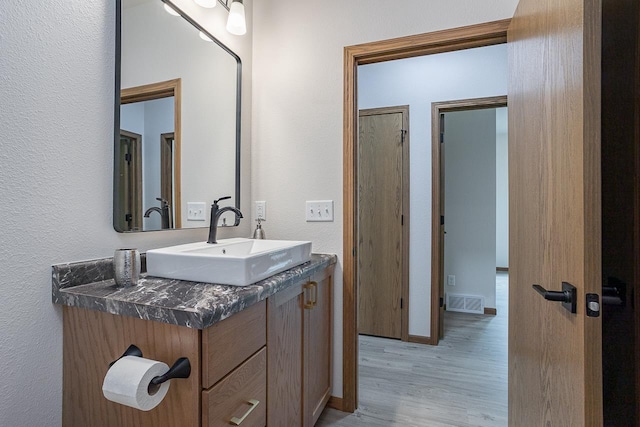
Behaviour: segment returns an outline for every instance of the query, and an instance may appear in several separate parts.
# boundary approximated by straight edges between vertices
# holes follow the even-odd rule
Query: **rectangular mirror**
[[[116,92],[114,138],[114,180],[113,223],[117,232],[131,232],[208,227],[211,202],[223,196],[232,196],[228,204],[240,208],[240,126],[241,62],[239,57],[168,0],[117,0]],[[220,219],[220,226],[234,225],[233,213]],[[180,15],[176,17],[165,10],[167,6]]]

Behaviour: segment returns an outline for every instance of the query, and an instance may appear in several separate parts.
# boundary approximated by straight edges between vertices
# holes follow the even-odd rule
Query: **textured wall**
[[[2,99],[0,115],[0,219],[2,226],[0,233],[0,296],[0,427],[55,426],[61,424],[62,354],[62,310],[51,303],[51,265],[55,263],[110,256],[117,247],[151,248],[206,239],[206,230],[170,231],[126,235],[117,233],[112,228],[112,193],[114,44],[115,2],[111,0],[73,0],[66,2],[44,0],[33,7],[20,0],[3,0],[0,4],[0,92]],[[219,15],[202,17],[215,34],[221,34],[245,61],[245,127],[243,136],[249,141],[250,105],[251,35],[234,39],[221,30]],[[245,143],[245,198],[249,200],[250,143]],[[249,234],[249,221],[245,221],[241,234]],[[250,2],[245,1],[251,19]],[[212,13],[222,15],[221,7]]]
[[[342,272],[340,267],[342,256],[342,110],[343,88],[343,46],[507,18],[513,15],[518,0],[407,0],[400,3],[386,0],[316,1],[281,0],[259,0],[254,7],[254,91],[252,165],[252,194],[256,200],[266,200],[268,204],[268,220],[265,225],[268,236],[312,240],[316,251],[334,252],[339,255],[334,295],[334,394],[341,397],[342,383]],[[306,223],[304,219],[304,200],[334,199],[336,220],[332,223]]]

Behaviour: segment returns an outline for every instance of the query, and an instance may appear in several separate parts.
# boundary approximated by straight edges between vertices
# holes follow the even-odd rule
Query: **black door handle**
[[[566,282],[562,282],[562,291],[548,291],[541,286],[536,284],[532,285],[533,289],[541,295],[547,300],[552,301],[561,302],[564,307],[572,313],[576,313],[577,301],[577,292],[574,286]]]

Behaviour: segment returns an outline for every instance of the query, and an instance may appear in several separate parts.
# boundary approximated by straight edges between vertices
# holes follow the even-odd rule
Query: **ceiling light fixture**
[[[202,7],[209,8],[214,7],[216,2],[220,3],[229,13],[226,27],[228,32],[235,35],[245,35],[247,30],[246,25],[246,21],[243,0],[194,0],[194,2]]]
[[[164,3],[164,7],[165,11],[174,16],[180,16],[180,14],[169,5],[170,4]]]
[[[194,0],[196,4],[197,4],[202,7],[207,8],[214,8],[216,5],[218,1],[219,0]]]
[[[243,35],[247,32],[246,25],[245,12],[243,2],[243,0],[233,0],[230,7],[230,11],[227,23],[227,29],[231,34],[238,35]]]
[[[199,37],[203,40],[209,42],[213,42],[213,40],[206,34],[202,31],[199,31]]]

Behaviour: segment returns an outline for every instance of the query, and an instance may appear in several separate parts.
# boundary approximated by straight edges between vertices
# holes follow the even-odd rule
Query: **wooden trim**
[[[133,159],[133,168],[132,175],[134,175],[132,193],[127,195],[132,199],[131,208],[132,221],[131,230],[142,230],[142,219],[143,215],[142,206],[142,135],[125,130],[120,129],[120,137],[125,136],[131,139],[132,143]],[[120,194],[120,198],[125,195]]]
[[[181,86],[181,78],[139,86],[127,88],[121,90],[121,105],[158,99],[174,96],[174,167],[175,209],[174,225],[176,229],[182,228],[181,180],[181,99],[182,95]]]
[[[485,307],[484,310],[484,314],[487,315],[497,315],[497,309],[495,308],[489,308]]]
[[[330,396],[328,401],[327,403],[327,407],[341,411],[343,411],[343,399],[338,397],[332,396]]]
[[[121,105],[158,99],[174,96],[177,88],[179,88],[181,83],[181,78],[166,81],[122,89],[121,92]]]
[[[408,340],[409,342],[414,343],[424,344],[428,345],[432,345],[432,341],[431,337],[420,336],[414,335],[409,335]]]
[[[169,223],[169,228],[174,228],[174,221],[176,206],[174,199],[174,182],[173,184],[174,166],[175,136],[174,132],[164,133],[160,135],[160,179],[161,183],[160,188],[160,197],[168,202],[171,211],[175,213],[171,215]]]
[[[343,127],[343,255],[343,410],[347,412],[355,411],[358,399],[357,392],[358,337],[357,330],[357,267],[355,250],[357,246],[356,236],[357,202],[356,196],[357,186],[357,131],[358,127],[357,94],[357,66],[365,64],[412,57],[423,55],[505,43],[510,19],[412,36],[345,47],[344,54]]]
[[[181,123],[181,110],[182,100],[181,79],[179,78],[175,80],[174,93],[174,182],[175,210],[174,225],[176,229],[182,228],[182,208],[181,191],[182,187],[181,182],[181,145],[182,140]]]
[[[499,272],[508,272],[509,270],[509,268],[507,267],[496,267],[496,271]]]
[[[432,249],[431,266],[431,335],[434,346],[438,344],[443,328],[441,320],[443,310],[439,305],[439,299],[444,296],[443,292],[444,286],[444,273],[443,269],[444,257],[444,247],[443,238],[444,228],[440,220],[443,210],[443,203],[444,191],[442,179],[443,165],[441,165],[441,147],[440,138],[441,128],[440,115],[445,112],[464,111],[470,110],[503,107],[507,105],[507,96],[491,97],[448,101],[432,103],[432,212],[437,214],[432,214],[432,230],[431,245]]]
[[[358,117],[372,115],[402,113],[403,117],[403,129],[406,131],[402,147],[402,214],[404,217],[404,225],[402,231],[402,282],[401,297],[403,300],[403,307],[401,313],[401,341],[409,341],[409,300],[410,296],[409,289],[410,243],[410,130],[410,105],[376,108],[359,110]],[[356,253],[356,264],[360,255]]]

